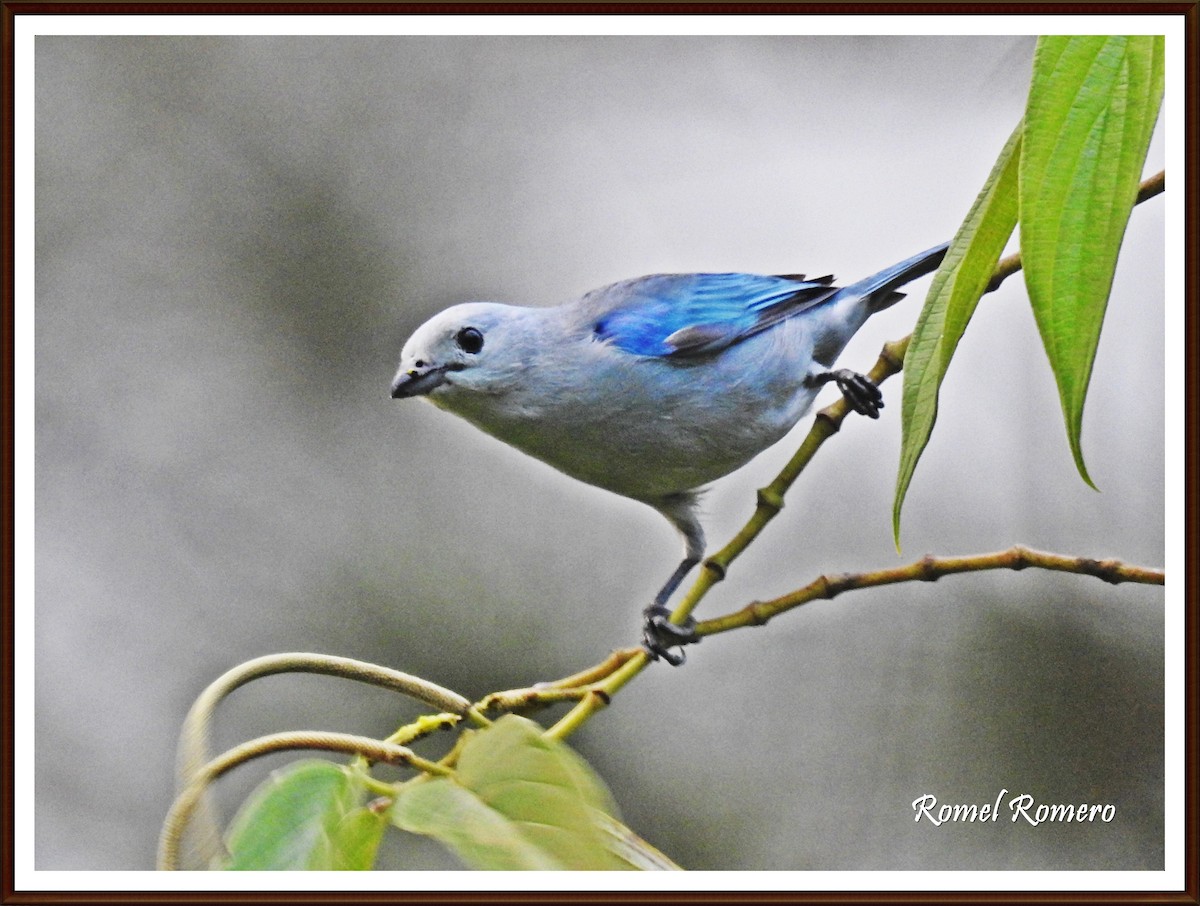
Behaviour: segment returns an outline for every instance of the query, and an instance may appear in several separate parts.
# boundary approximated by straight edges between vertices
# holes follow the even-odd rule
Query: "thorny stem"
[[[782,508],[785,494],[827,439],[837,433],[848,412],[844,397],[839,399],[817,413],[813,425],[798,450],[772,482],[758,491],[756,507],[749,520],[726,546],[704,560],[701,572],[671,614],[671,623],[683,623],[712,587],[725,578],[731,564],[761,532]],[[598,691],[584,698],[556,724],[547,731],[545,735],[563,738],[576,730],[596,711],[605,706],[615,689],[608,688],[614,676],[621,675],[620,688],[647,666],[650,658],[642,651],[608,679],[588,689]],[[878,360],[867,376],[879,384],[902,370],[904,357],[911,339],[911,335],[885,344]],[[1021,269],[1022,260],[1019,252],[1000,260],[984,293],[994,292],[1005,279]],[[1165,170],[1141,182],[1135,206],[1163,192],[1165,188]],[[716,621],[710,620],[696,625],[700,635],[726,630],[711,628]],[[1093,562],[1082,559],[1047,555],[1078,563]],[[995,566],[983,566],[979,569],[1002,568]],[[1069,571],[1086,572],[1083,568]]]

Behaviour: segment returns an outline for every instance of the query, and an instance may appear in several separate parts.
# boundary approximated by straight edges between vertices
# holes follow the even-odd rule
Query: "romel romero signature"
[[[925,818],[936,827],[946,823],[973,823],[996,822],[1005,809],[1011,814],[1010,821],[1015,824],[1019,818],[1034,826],[1044,823],[1096,822],[1109,823],[1115,818],[1115,806],[1111,804],[1068,803],[1052,804],[1036,804],[1033,796],[1027,793],[1016,795],[1004,802],[1008,789],[1001,789],[994,801],[981,804],[972,803],[938,804],[936,796],[926,793],[912,802],[916,823]]]

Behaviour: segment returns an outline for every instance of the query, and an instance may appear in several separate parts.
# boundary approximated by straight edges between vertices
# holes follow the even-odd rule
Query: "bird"
[[[823,384],[835,382],[854,411],[878,419],[883,402],[879,388],[865,375],[832,365],[865,320],[905,297],[897,289],[937,269],[949,246],[945,242],[846,286],[836,286],[831,275],[808,280],[803,274],[663,273],[619,281],[554,307],[530,307],[490,302],[464,302],[445,309],[418,327],[404,344],[389,393],[393,399],[421,398],[575,479],[654,507],[677,531],[683,542],[683,558],[643,613],[643,645],[651,659],[683,664],[683,646],[698,641],[692,618],[672,624],[667,602],[705,553],[705,535],[697,512],[701,490],[775,444],[806,414]]]

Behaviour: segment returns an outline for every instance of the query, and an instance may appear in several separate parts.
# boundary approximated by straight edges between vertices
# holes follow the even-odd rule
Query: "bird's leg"
[[[878,418],[881,410],[884,406],[882,394],[877,385],[869,377],[847,369],[836,370],[811,374],[805,379],[808,386],[820,386],[832,381],[836,382],[848,404],[854,411],[872,418]]]
[[[673,666],[679,666],[686,660],[682,651],[671,652],[669,649],[701,641],[695,632],[695,621],[690,615],[680,624],[672,623],[667,603],[687,575],[702,559],[705,549],[704,533],[697,517],[697,491],[691,490],[667,495],[649,503],[669,520],[679,532],[684,544],[683,559],[654,598],[652,604],[644,610],[643,646],[653,660],[663,659]]]
[[[672,653],[669,649],[700,641],[695,632],[695,620],[689,616],[681,625],[670,622],[670,610],[667,606],[667,602],[686,576],[699,561],[699,557],[685,557],[656,596],[652,604],[644,610],[643,644],[652,659],[663,659],[673,666],[679,666],[687,659],[682,651]]]

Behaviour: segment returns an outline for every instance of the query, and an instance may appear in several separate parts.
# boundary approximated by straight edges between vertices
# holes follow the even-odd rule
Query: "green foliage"
[[[451,849],[470,867],[483,870],[552,870],[564,868],[557,860],[520,834],[513,820],[489,806],[475,793],[450,780],[438,778],[415,784],[403,794],[392,812],[392,821],[402,830],[433,837]]]
[[[1021,126],[1017,127],[1006,145],[962,226],[952,241],[942,265],[937,272],[911,338],[905,359],[901,456],[897,489],[893,510],[893,528],[898,545],[901,506],[916,465],[930,437],[937,415],[938,393],[956,347],[990,279],[1017,222],[1017,167],[1021,154]]]
[[[480,869],[542,869],[621,870],[660,866],[663,858],[644,844],[636,846],[637,838],[618,822],[614,801],[601,780],[577,754],[559,741],[544,737],[538,724],[510,714],[484,730],[474,732],[463,748],[454,778],[424,778],[407,785],[398,796],[391,812],[392,821],[403,830],[432,836],[451,848],[470,867]]]
[[[248,798],[232,823],[227,837],[231,857],[225,867],[231,870],[364,870],[372,868],[379,843],[389,821],[401,830],[432,837],[447,846],[470,868],[488,870],[664,870],[679,868],[620,822],[614,800],[601,780],[582,758],[560,741],[545,737],[541,727],[526,719],[509,714],[484,729],[471,732],[458,754],[457,769],[451,776],[425,775],[390,788],[392,802],[381,798],[382,808],[364,806],[369,784],[363,770],[320,760],[303,760],[276,772]]]
[[[1083,407],[1121,243],[1137,193],[1139,181],[1164,90],[1162,37],[1085,36],[1042,38],[1037,46],[1020,165],[1020,232],[1025,281],[1039,330],[1057,382],[1071,450],[1081,476],[1090,484],[1080,445]]]
[[[334,870],[344,870],[365,871],[373,868],[378,848],[387,824],[387,818],[372,808],[361,806],[348,811],[338,824],[333,839],[333,861],[329,867]]]
[[[371,868],[387,819],[360,805],[366,792],[359,777],[350,768],[319,760],[304,760],[275,773],[248,798],[231,824],[227,840],[231,858],[225,867],[230,870],[363,870]]]
[[[1039,38],[1025,118],[1006,145],[935,278],[906,355],[902,420],[903,436],[892,523],[898,544],[901,507],[914,471],[936,421],[938,391],[958,341],[988,283],[984,271],[996,264],[1015,222],[1020,226],[1021,254],[1030,301],[1059,390],[1071,450],[1082,478],[1090,484],[1080,446],[1083,407],[1120,246],[1137,193],[1139,180],[1164,91],[1162,37],[1087,36]]]

